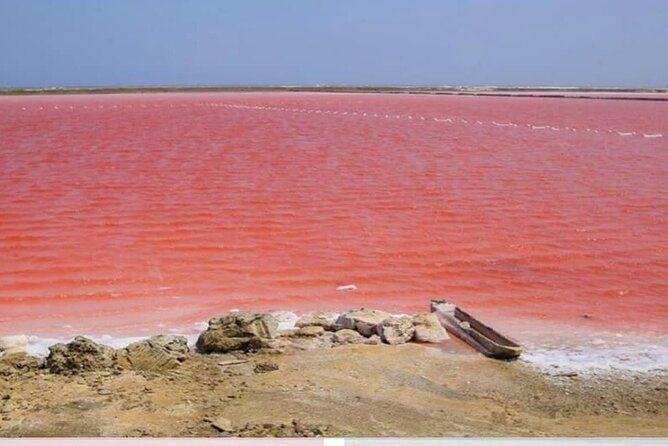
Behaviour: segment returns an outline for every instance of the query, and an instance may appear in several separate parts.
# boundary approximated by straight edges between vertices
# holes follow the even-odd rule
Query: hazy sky
[[[668,86],[668,0],[333,0],[327,1],[307,0],[0,0],[0,86],[194,85],[199,84],[396,84],[645,86]]]

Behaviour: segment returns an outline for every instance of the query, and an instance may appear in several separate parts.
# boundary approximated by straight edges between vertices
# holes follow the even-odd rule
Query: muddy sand
[[[668,436],[668,384],[665,376],[649,375],[587,376],[546,374],[520,361],[501,362],[468,352],[448,340],[449,352],[438,346],[410,343],[399,345],[341,345],[334,348],[206,355],[194,353],[177,368],[159,373],[121,369],[90,371],[67,375],[55,374],[46,369],[28,369],[0,377],[0,436],[179,436],[498,436]]]

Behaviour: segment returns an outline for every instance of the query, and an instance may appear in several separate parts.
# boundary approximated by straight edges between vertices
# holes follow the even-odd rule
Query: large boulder
[[[262,314],[246,312],[236,312],[217,318],[210,319],[208,328],[199,337],[196,344],[198,350],[203,353],[225,353],[238,350],[251,351],[273,346],[272,340],[278,336],[278,323],[275,318],[268,314]]]
[[[271,344],[266,343],[264,339],[257,337],[229,337],[225,336],[218,331],[214,331],[207,330],[200,335],[196,344],[197,350],[202,353],[226,353],[234,351],[241,351],[250,352],[259,350],[271,346]]]
[[[414,337],[415,327],[413,324],[412,318],[404,316],[405,317],[390,317],[381,322],[377,327],[377,333],[385,343],[392,345],[402,344],[408,342]]]
[[[234,312],[221,317],[211,319],[209,322],[208,330],[216,330],[221,332],[224,336],[231,337],[251,337],[255,336],[260,338],[275,339],[278,335],[278,321],[272,316],[268,314],[262,314],[250,312]]]
[[[71,342],[67,344],[59,343],[49,347],[49,354],[46,360],[46,364],[52,373],[66,374],[71,373],[78,373],[84,371],[97,371],[109,369],[113,367],[114,363],[115,350],[111,347],[99,344],[85,337],[78,336]]]
[[[435,313],[419,313],[413,317],[413,323],[415,327],[414,340],[418,342],[433,343],[441,342],[450,339],[446,331],[443,327]]]
[[[362,308],[360,309],[351,310],[339,316],[335,323],[335,328],[340,329],[349,329],[354,330],[367,337],[377,333],[377,326],[392,316],[390,314],[382,311]]]
[[[313,326],[319,326],[328,331],[334,331],[334,325],[339,315],[337,313],[325,312],[315,312],[302,315],[296,322],[295,326],[298,328]]]
[[[146,371],[159,372],[175,368],[188,358],[189,354],[189,348],[187,344],[187,338],[182,336],[162,335],[158,335],[129,345],[116,353],[116,360],[119,366],[129,369]]]

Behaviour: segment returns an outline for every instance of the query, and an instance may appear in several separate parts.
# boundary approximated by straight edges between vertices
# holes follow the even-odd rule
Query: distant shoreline
[[[668,101],[668,88],[591,88],[569,87],[438,87],[416,86],[203,86],[201,87],[102,87],[60,88],[12,88],[0,89],[0,96],[90,94],[130,94],[167,93],[236,93],[245,92],[249,93],[296,92],[327,93],[408,94],[482,96],[551,98],[593,99]]]

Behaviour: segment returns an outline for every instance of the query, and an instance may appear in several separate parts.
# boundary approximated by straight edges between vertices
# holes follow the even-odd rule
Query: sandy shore
[[[91,371],[76,375],[58,375],[41,368],[0,377],[0,436],[401,436],[668,436],[668,388],[665,377],[644,375],[608,377],[550,376],[520,362],[500,362],[461,350],[445,351],[438,347],[412,343],[400,345],[347,345],[324,349],[206,355],[195,353],[178,368],[160,374],[123,370]]]

